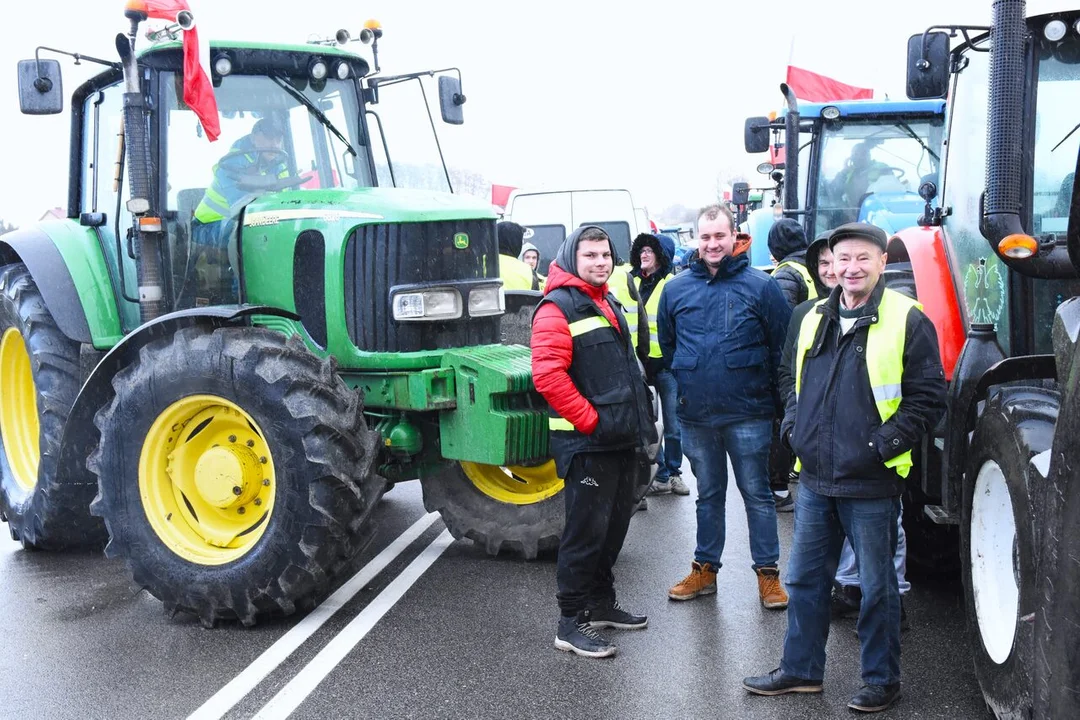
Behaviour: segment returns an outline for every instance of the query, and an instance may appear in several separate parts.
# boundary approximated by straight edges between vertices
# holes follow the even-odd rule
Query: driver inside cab
[[[285,130],[280,120],[274,117],[264,117],[255,123],[250,133],[236,141],[213,169],[213,180],[195,211],[192,226],[192,238],[197,245],[222,249],[226,247],[239,208],[233,206],[248,196],[260,190],[274,189],[267,181],[284,180],[290,176],[286,162],[287,156],[283,150]]]
[[[849,221],[857,221],[860,206],[865,196],[876,182],[882,178],[892,176],[893,171],[891,166],[871,158],[871,150],[873,146],[870,142],[864,141],[852,146],[851,154],[843,170],[838,173],[832,181],[832,195],[842,209],[853,215]]]
[[[285,127],[280,119],[269,115],[256,121],[250,133],[236,141],[213,168],[213,180],[194,212],[191,224],[192,250],[187,271],[192,285],[184,284],[193,290],[193,300],[196,305],[237,302],[239,289],[236,274],[232,269],[236,266],[235,244],[229,241],[234,236],[239,209],[258,192],[280,189],[291,182],[284,145]]]

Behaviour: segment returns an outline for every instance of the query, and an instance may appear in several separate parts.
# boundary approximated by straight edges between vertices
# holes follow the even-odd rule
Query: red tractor
[[[971,647],[977,676],[987,703],[999,718],[1066,718],[1080,715],[1080,444],[1080,297],[1080,186],[1073,182],[1080,162],[1080,135],[1075,100],[1080,92],[1080,10],[1027,17],[1023,0],[995,0],[993,27],[936,26],[910,39],[908,49],[908,94],[912,99],[949,98],[941,184],[927,183],[920,190],[927,204],[922,226],[901,231],[890,241],[887,279],[916,295],[937,327],[943,360],[951,384],[947,417],[923,444],[921,471],[908,479],[922,501],[904,509],[923,527],[957,527]]]

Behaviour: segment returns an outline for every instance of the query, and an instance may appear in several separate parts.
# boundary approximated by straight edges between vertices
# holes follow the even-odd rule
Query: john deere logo
[[[454,246],[459,249],[463,249],[468,248],[469,244],[469,237],[467,234],[462,232],[463,233],[456,233],[453,237]]]

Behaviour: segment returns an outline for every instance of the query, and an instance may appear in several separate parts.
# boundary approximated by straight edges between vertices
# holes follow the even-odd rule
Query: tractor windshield
[[[839,123],[826,123],[821,135],[820,163],[816,179],[817,214],[814,231],[818,234],[848,222],[860,221],[874,224],[891,233],[915,224],[924,207],[924,202],[917,193],[919,186],[928,179],[936,182],[940,162],[937,154],[943,129],[943,121],[897,117],[870,121],[845,120]]]

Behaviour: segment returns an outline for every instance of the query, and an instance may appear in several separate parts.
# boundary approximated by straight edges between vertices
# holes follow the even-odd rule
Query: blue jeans
[[[665,370],[657,373],[655,379],[655,385],[660,401],[664,431],[663,442],[657,457],[658,467],[655,480],[659,482],[667,482],[672,475],[680,475],[683,456],[680,437],[680,428],[676,412],[678,405],[676,380],[670,371]]]
[[[795,530],[787,575],[786,588],[789,596],[788,623],[781,669],[785,674],[808,680],[823,680],[830,620],[830,594],[844,537],[850,538],[860,571],[862,601],[857,628],[861,644],[862,679],[865,684],[884,685],[900,682],[900,595],[893,560],[897,542],[897,518],[900,508],[900,497],[868,499],[837,498],[820,495],[801,484],[795,503]]]
[[[729,424],[719,428],[683,422],[681,429],[682,443],[697,482],[698,495],[696,503],[697,527],[697,546],[694,559],[700,563],[708,562],[718,569],[725,542],[725,506],[728,483],[728,456],[730,456],[737,486],[743,498],[746,509],[753,568],[776,567],[779,557],[779,544],[774,500],[769,486],[768,463],[772,426],[771,419],[752,419]]]
[[[835,579],[837,584],[845,586],[856,586],[860,585],[858,567],[850,541],[845,538]],[[902,524],[902,508],[897,520],[897,543],[893,561],[897,576],[899,591],[902,596],[910,590],[910,584],[906,579],[906,536]]]

